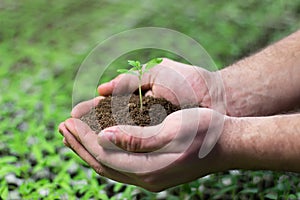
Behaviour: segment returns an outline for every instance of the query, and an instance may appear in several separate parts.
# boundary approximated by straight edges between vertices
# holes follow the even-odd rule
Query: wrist
[[[263,170],[265,169],[272,170],[279,155],[275,153],[277,147],[274,148],[273,141],[274,136],[273,134],[275,130],[273,130],[274,126],[270,121],[272,121],[271,117],[245,117],[243,118],[233,118],[232,129],[233,130],[230,134],[231,139],[229,144],[230,148],[231,159],[231,163],[230,167],[233,169],[256,170]]]
[[[201,84],[197,84],[202,88],[198,88],[198,90],[201,90],[205,92],[199,97],[199,99],[200,105],[203,107],[212,109],[222,114],[227,114],[226,110],[225,97],[225,89],[222,77],[220,71],[213,72],[207,71],[206,70],[203,76],[202,74],[202,78],[205,82]],[[207,88],[204,90],[202,89]]]
[[[226,114],[230,116],[245,116],[246,112],[245,105],[243,107],[239,101],[246,99],[246,95],[242,95],[241,92],[242,88],[237,88],[242,84],[240,81],[240,74],[233,74],[236,73],[232,68],[228,67],[221,70],[220,71],[222,81],[223,79],[224,88],[224,92],[225,106]],[[242,85],[243,91],[245,91],[245,87],[244,89]]]
[[[299,172],[300,158],[299,160],[300,150],[300,145],[298,141],[298,135],[297,130],[300,130],[300,115],[278,115],[280,116],[262,117],[247,117],[241,118],[229,117],[229,121],[224,129],[223,137],[221,141],[224,157],[227,158],[229,165],[229,169],[260,170],[290,171]]]
[[[237,168],[236,161],[238,154],[237,138],[233,136],[235,136],[238,130],[236,130],[236,122],[238,118],[229,117],[229,116],[222,115],[223,118],[224,116],[224,123],[222,126],[222,131],[219,137],[218,138],[217,142],[212,150],[207,156],[208,157],[204,157],[205,159],[209,159],[211,164],[210,169],[213,172],[218,172],[225,171]],[[215,129],[214,126],[212,129],[213,129],[215,133]]]
[[[241,119],[234,117],[225,116],[225,118],[223,130],[218,142],[218,152],[221,161],[225,168],[225,170],[236,169],[240,166],[237,162],[239,158],[239,137],[237,137],[241,132],[243,129],[240,123]]]
[[[230,116],[240,117],[245,116],[253,116],[264,115],[268,113],[270,109],[269,108],[271,105],[271,99],[266,99],[266,95],[268,91],[264,88],[266,84],[261,81],[258,85],[256,80],[262,80],[263,78],[261,72],[255,70],[248,64],[247,59],[245,59],[231,66],[225,68],[220,71],[220,76],[223,81],[224,89],[224,98],[226,114]],[[265,104],[265,102],[269,102],[269,104]]]
[[[223,155],[226,159],[228,164],[228,169],[243,169],[247,170],[262,169],[266,169],[268,166],[265,155],[262,152],[266,150],[267,146],[263,146],[269,144],[268,139],[260,131],[261,128],[258,118],[236,117],[228,117],[224,126],[223,136],[220,141],[222,149]]]

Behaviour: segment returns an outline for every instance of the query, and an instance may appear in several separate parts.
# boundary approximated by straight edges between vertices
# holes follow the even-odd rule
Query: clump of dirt
[[[141,111],[140,108],[139,95],[134,94],[130,96],[109,96],[99,102],[99,104],[87,114],[82,117],[81,120],[88,124],[93,131],[99,132],[103,129],[111,126],[120,125],[126,125],[149,126],[156,125],[160,123],[170,114],[181,109],[180,106],[175,105],[171,103],[165,99],[161,98],[156,98],[149,96],[143,97],[143,108]],[[195,105],[185,105],[182,109],[190,108],[199,106],[194,104]]]

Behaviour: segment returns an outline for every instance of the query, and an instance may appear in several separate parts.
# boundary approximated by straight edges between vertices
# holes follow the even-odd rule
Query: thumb
[[[173,139],[170,137],[168,137],[168,134],[164,133],[162,124],[155,126],[144,127],[136,126],[125,126],[125,125],[110,127],[101,131],[98,136],[98,143],[103,147],[109,149],[116,149],[120,148],[127,151],[134,152],[149,152],[157,150],[169,143]]]
[[[121,74],[112,80],[106,83],[104,83],[98,86],[98,93],[102,96],[106,96],[116,94],[116,95],[129,94],[133,93],[134,91],[138,89],[138,77],[135,76],[130,74]],[[142,82],[142,89],[147,91],[150,87],[150,77],[151,75],[152,74],[148,73],[143,75]]]

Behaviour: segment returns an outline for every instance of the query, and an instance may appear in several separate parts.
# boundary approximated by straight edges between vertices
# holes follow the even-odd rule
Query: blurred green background
[[[198,199],[300,199],[299,174],[277,173],[266,171],[233,171],[211,175],[187,184],[182,185],[157,194],[148,192],[139,188],[116,183],[100,177],[72,152],[63,146],[62,138],[57,130],[58,124],[69,116],[72,105],[72,89],[76,73],[83,60],[98,43],[119,32],[138,27],[155,26],[173,29],[186,34],[200,43],[212,57],[220,69],[243,57],[251,54],[269,44],[291,33],[300,27],[300,1],[284,0],[215,1],[209,0],[180,2],[168,0],[137,1],[129,0],[98,1],[94,0],[87,1],[71,0],[60,1],[30,0],[23,1],[11,0],[0,0],[0,7],[0,199]],[[168,57],[182,61],[174,55],[161,51],[149,52],[134,52],[134,59],[147,60],[155,56]],[[105,75],[101,81],[107,81],[116,75],[115,68],[126,62],[127,57],[124,56],[112,64],[111,71]]]

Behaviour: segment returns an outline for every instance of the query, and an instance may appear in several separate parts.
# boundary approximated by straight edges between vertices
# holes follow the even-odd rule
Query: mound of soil
[[[148,96],[143,97],[143,108],[141,111],[140,109],[139,95],[134,94],[130,96],[110,96],[100,101],[98,105],[87,114],[80,119],[88,124],[93,131],[99,132],[103,129],[111,126],[120,125],[126,125],[149,126],[156,125],[162,122],[167,116],[173,112],[183,109],[195,107],[198,107],[198,105],[187,105],[180,107],[171,103],[165,99],[161,98],[156,98]]]

